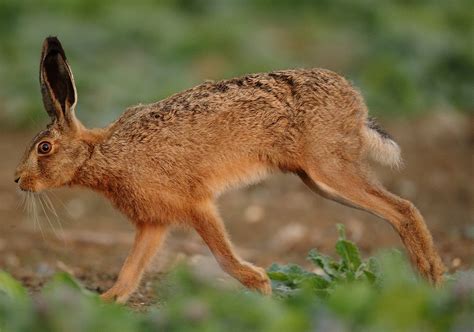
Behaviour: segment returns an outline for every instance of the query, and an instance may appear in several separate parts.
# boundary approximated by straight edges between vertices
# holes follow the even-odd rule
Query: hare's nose
[[[20,177],[18,177],[14,180],[16,184],[17,183],[18,183],[20,179]]]

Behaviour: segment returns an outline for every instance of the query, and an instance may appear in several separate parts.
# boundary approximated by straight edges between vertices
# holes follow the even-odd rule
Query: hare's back
[[[299,135],[305,135],[306,130],[316,133],[320,130],[327,132],[327,128],[336,125],[349,114],[344,104],[350,104],[358,95],[346,80],[333,72],[321,69],[291,70],[249,75],[238,78],[216,82],[207,82],[153,104],[136,106],[128,109],[114,125],[112,138],[124,144],[128,142],[143,147],[139,149],[153,149],[165,146],[173,146],[191,148],[195,151],[204,146],[210,154],[218,150],[246,151],[293,150],[298,148],[295,142],[301,142]]]
[[[341,96],[352,96],[357,95],[346,81],[336,74],[323,70],[291,70],[264,74],[257,74],[214,83],[207,82],[153,104],[136,106],[129,109],[113,124],[112,133],[101,149],[103,153],[126,169],[134,168],[134,176],[144,178],[156,173],[156,181],[169,190],[188,187],[189,183],[215,183],[215,188],[224,188],[228,182],[240,182],[244,178],[259,178],[270,169],[298,170],[309,141],[324,146],[328,140],[343,140],[329,128],[344,127],[340,120],[351,113],[339,108]],[[124,161],[133,161],[133,163],[124,165]]]
[[[283,116],[288,118],[309,111],[315,113],[324,112],[330,106],[357,94],[350,84],[341,76],[331,71],[323,69],[297,69],[247,75],[241,77],[215,82],[209,81],[152,104],[135,106],[128,109],[114,125],[118,130],[141,125],[145,128],[149,126],[158,127],[177,125],[183,125],[189,122],[200,126],[199,120],[215,121],[222,114],[230,120],[241,120],[249,118],[258,121],[263,115],[265,122],[272,121],[274,116],[278,118]]]

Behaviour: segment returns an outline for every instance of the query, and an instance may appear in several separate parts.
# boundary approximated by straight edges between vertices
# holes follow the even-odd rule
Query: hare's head
[[[72,72],[67,62],[64,51],[58,39],[54,37],[49,37],[44,41],[40,65],[40,82],[44,106],[52,121],[47,128],[36,135],[31,142],[16,170],[15,179],[22,190],[34,192],[67,184],[72,181],[77,170],[90,155],[91,144],[86,138],[88,132],[76,118],[74,111],[77,101],[77,95]]]

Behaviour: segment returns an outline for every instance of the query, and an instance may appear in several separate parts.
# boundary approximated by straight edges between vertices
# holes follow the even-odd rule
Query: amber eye
[[[52,148],[52,147],[51,143],[44,141],[40,143],[39,142],[38,149],[38,153],[41,154],[46,154],[50,152]]]

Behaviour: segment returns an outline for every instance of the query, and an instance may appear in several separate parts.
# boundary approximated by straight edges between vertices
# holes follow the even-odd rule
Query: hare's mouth
[[[15,183],[16,181],[18,184],[19,189],[24,192],[29,192],[34,193],[40,191],[37,184],[35,184],[30,181],[26,181],[21,178],[17,178],[19,179],[15,179]]]
[[[37,191],[33,189],[35,188],[23,187],[25,186],[19,186],[19,189],[24,192],[28,192],[33,193]]]

